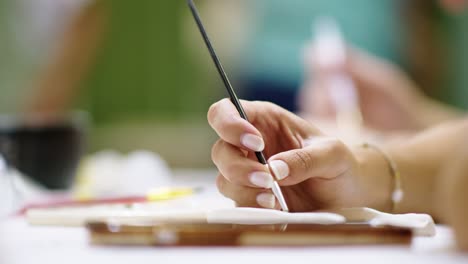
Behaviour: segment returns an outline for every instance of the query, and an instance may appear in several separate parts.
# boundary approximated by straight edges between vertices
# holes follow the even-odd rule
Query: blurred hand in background
[[[313,61],[305,62],[311,66],[301,91],[299,104],[303,115],[316,118],[334,119],[336,112],[327,83],[327,78],[335,71],[341,71],[348,75],[353,81],[359,97],[359,104],[365,126],[378,131],[413,131],[423,129],[440,122],[454,118],[459,115],[458,111],[450,107],[434,101],[425,95],[413,81],[401,70],[397,66],[359,50],[348,50],[347,60],[345,64],[336,69],[325,68],[314,62],[314,58],[308,58]]]

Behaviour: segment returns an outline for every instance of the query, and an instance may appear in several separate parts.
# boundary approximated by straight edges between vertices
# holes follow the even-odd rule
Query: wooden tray
[[[262,247],[279,246],[318,246],[341,245],[363,245],[396,244],[407,245],[411,244],[412,233],[410,229],[390,227],[372,227],[368,225],[360,224],[321,225],[313,224],[265,225],[242,225],[220,224],[120,224],[101,222],[93,222],[86,225],[90,233],[91,244],[100,245],[154,246],[258,246]]]

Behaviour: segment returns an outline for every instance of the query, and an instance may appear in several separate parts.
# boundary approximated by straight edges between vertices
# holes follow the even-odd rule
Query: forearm
[[[468,129],[468,119],[446,123],[421,133],[406,141],[387,146],[388,152],[397,165],[402,177],[402,182],[403,190],[405,195],[402,202],[397,207],[397,212],[422,212],[430,214],[439,219],[441,214],[436,207],[436,191],[438,183],[443,176],[440,172],[444,165],[455,158],[459,146],[465,142]]]
[[[415,120],[419,120],[419,127],[423,129],[427,129],[436,125],[456,119],[463,118],[463,112],[456,108],[451,106],[429,98],[425,98],[425,99],[416,104],[418,109],[415,113]]]

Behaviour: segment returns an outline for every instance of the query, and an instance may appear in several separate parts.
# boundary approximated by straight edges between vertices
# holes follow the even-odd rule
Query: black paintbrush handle
[[[234,105],[242,118],[248,121],[248,118],[234,90],[220,61],[213,47],[205,29],[201,20],[197,9],[195,5],[192,0],[187,0],[187,4],[188,4],[194,18],[201,34],[208,49],[211,57],[216,67],[229,94],[231,100]],[[254,152],[259,162],[263,164],[267,164],[264,154],[261,152]]]

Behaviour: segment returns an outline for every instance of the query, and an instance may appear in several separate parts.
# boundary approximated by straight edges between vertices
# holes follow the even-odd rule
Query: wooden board
[[[342,245],[363,245],[394,244],[409,245],[412,237],[412,231],[406,228],[384,227],[372,227],[368,225],[358,224],[321,225],[311,224],[263,225],[202,224],[121,224],[101,222],[93,222],[86,225],[90,233],[91,244],[100,245],[156,246],[258,246],[262,247],[279,246],[319,246]]]

